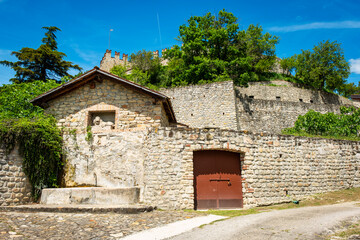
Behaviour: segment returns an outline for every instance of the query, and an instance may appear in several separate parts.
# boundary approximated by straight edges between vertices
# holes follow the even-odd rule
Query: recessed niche
[[[303,102],[303,99],[299,99],[299,102]]]
[[[254,99],[254,96],[249,96],[249,99]]]
[[[313,103],[313,100],[310,100],[310,103]]]
[[[96,111],[92,112],[89,112],[89,121],[88,126],[92,126],[92,130],[98,131],[105,130],[110,130],[115,128],[115,111]]]
[[[276,96],[276,100],[280,101],[281,99],[281,97],[280,96]]]

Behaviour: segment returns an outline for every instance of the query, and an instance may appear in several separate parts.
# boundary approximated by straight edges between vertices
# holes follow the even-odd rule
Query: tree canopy
[[[261,26],[252,24],[243,30],[239,29],[238,19],[231,13],[223,10],[216,14],[208,13],[203,16],[193,16],[184,24],[179,27],[179,35],[177,39],[181,44],[176,45],[164,52],[162,59],[153,56],[152,52],[143,50],[131,55],[130,60],[131,74],[120,67],[115,67],[112,72],[140,84],[153,88],[206,83],[219,81],[232,80],[238,85],[246,85],[252,81],[265,81],[275,79],[282,79],[298,83],[310,88],[335,92],[348,98],[352,94],[360,93],[360,86],[345,82],[350,73],[349,64],[346,60],[340,42],[322,41],[311,50],[304,50],[300,53],[280,61],[280,66],[283,70],[282,74],[272,72],[277,61],[275,51],[280,38],[269,33],[264,33]],[[167,61],[165,66],[160,63],[165,59]],[[293,77],[290,73],[296,73]]]
[[[30,118],[38,117],[43,115],[43,109],[30,103],[29,101],[39,95],[61,85],[52,80],[45,82],[37,80],[39,81],[34,81],[25,83],[15,84],[16,83],[4,85],[0,88],[0,120],[4,119],[17,118]]]
[[[233,80],[239,84],[245,84],[253,78],[258,79],[260,75],[267,73],[271,70],[275,61],[275,47],[279,40],[279,38],[268,33],[263,34],[263,30],[261,26],[257,25],[250,25],[247,30],[239,30],[237,19],[233,14],[222,10],[216,16],[208,13],[204,16],[194,16],[189,19],[186,24],[180,26],[178,39],[181,43],[181,46],[176,45],[166,51],[163,57],[167,60],[167,65],[163,66],[158,58],[153,56],[152,52],[141,51],[131,55],[130,60],[132,69],[131,74],[126,76],[129,80],[134,80],[139,83],[151,87],[164,87],[194,84],[228,80]],[[116,67],[111,71],[115,74],[124,74],[120,67]]]
[[[0,62],[0,64],[10,67],[16,72],[14,78],[9,80],[16,83],[38,80],[46,81],[49,80],[59,80],[65,76],[72,76],[67,72],[71,69],[75,69],[81,71],[82,68],[77,65],[65,60],[66,54],[58,51],[58,47],[56,39],[56,31],[62,31],[58,28],[53,26],[51,27],[43,27],[46,31],[45,36],[42,40],[42,44],[36,49],[25,47],[18,51],[13,51],[12,53],[19,61],[12,62],[4,60]]]
[[[345,88],[346,80],[350,73],[350,69],[349,64],[346,60],[341,45],[335,41],[331,43],[328,39],[327,41],[322,41],[311,50],[302,50],[302,53],[283,60],[281,64],[289,69],[294,69],[295,73],[295,77],[299,78],[304,84],[318,90],[326,89],[331,91],[335,91],[341,92],[341,88]]]
[[[240,31],[238,26],[237,19],[233,14],[222,10],[215,16],[208,12],[205,16],[194,16],[189,19],[187,24],[180,26],[178,40],[182,43],[181,47],[177,46],[165,52],[166,57],[169,61],[168,71],[170,75],[171,85],[178,85],[195,84],[205,82],[211,82],[231,79],[240,84],[246,84],[254,74],[261,74],[270,71],[275,61],[275,47],[279,40],[279,38],[268,33],[263,34],[262,26],[256,25],[250,25],[247,30]]]

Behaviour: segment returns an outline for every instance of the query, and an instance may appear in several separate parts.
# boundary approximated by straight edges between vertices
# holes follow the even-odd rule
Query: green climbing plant
[[[61,130],[57,128],[55,118],[45,114],[43,109],[32,104],[30,100],[43,93],[51,89],[60,85],[54,81],[34,81],[25,83],[4,85],[0,87],[0,147],[6,150],[8,155],[18,145],[20,155],[23,157],[23,169],[29,180],[32,186],[32,195],[35,200],[39,198],[42,188],[47,187],[57,187],[60,178],[60,174],[62,167],[62,143]]]
[[[60,130],[56,126],[56,119],[50,116],[44,116],[31,119],[26,118],[16,119],[3,119],[0,123],[0,143],[1,147],[6,149],[7,155],[18,145],[20,154],[23,158],[23,169],[29,180],[32,186],[32,195],[36,201],[39,197],[42,189],[46,187],[57,187],[60,172],[62,168],[62,139]]]

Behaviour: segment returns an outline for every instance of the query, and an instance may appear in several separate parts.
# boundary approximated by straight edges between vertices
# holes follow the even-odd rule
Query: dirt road
[[[360,219],[360,205],[353,203],[341,203],[343,204],[330,205],[315,207],[307,207],[294,209],[273,211],[256,214],[237,217],[215,223],[211,225],[207,225],[202,228],[198,228],[172,238],[174,240],[201,240],[205,239],[209,240],[213,239],[220,240],[250,239],[253,240],[276,239],[323,239],[322,234],[331,233],[333,229],[340,225],[344,220],[355,220]]]

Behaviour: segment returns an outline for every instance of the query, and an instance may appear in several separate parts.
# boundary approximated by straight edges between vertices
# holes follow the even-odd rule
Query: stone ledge
[[[59,204],[60,205],[74,204],[97,205],[107,205],[105,204],[114,205],[129,205],[138,203],[139,199],[140,189],[135,187],[121,188],[90,187],[76,187],[72,188],[51,188],[43,189],[40,203],[44,204],[53,205]]]
[[[48,212],[71,213],[109,213],[134,214],[145,212],[150,212],[157,208],[156,207],[145,205],[86,205],[51,205],[35,204],[30,205],[8,206],[0,206],[0,211],[7,212]]]

